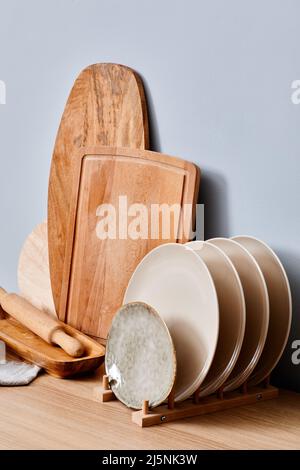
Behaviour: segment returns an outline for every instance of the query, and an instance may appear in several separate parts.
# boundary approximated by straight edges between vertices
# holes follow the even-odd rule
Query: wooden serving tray
[[[86,355],[80,358],[73,358],[64,352],[61,348],[50,345],[13,319],[6,315],[0,313],[0,339],[6,343],[7,347],[29,362],[33,363],[45,369],[51,375],[60,378],[65,378],[97,369],[103,363],[105,355],[105,348],[100,344],[74,329],[68,325],[64,325],[65,331],[82,342],[86,350]]]
[[[107,337],[113,316],[122,303],[126,287],[134,270],[143,257],[154,248],[163,243],[172,242],[184,243],[189,240],[189,232],[193,227],[193,213],[186,214],[184,226],[187,230],[183,232],[179,231],[184,222],[171,219],[172,231],[168,239],[163,237],[159,225],[157,238],[148,236],[143,239],[121,238],[118,233],[115,239],[99,239],[96,228],[99,221],[97,214],[99,207],[108,204],[117,209],[117,219],[119,215],[119,196],[126,196],[128,205],[140,203],[147,209],[148,220],[151,219],[150,209],[152,204],[159,205],[163,204],[194,207],[197,199],[199,183],[199,171],[195,165],[182,159],[155,152],[136,149],[103,147],[93,147],[80,150],[81,154],[73,159],[73,173],[74,177],[69,209],[61,212],[60,216],[67,229],[64,238],[59,239],[62,245],[65,241],[63,275],[58,315],[60,320],[91,336],[103,339]]]

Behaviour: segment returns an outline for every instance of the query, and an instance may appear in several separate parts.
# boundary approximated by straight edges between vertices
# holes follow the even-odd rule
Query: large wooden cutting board
[[[188,241],[193,219],[190,211],[186,210],[185,231],[180,231],[183,222],[171,216],[171,231],[163,233],[162,221],[151,223],[151,204],[177,205],[189,209],[195,205],[198,192],[199,172],[195,165],[184,160],[159,153],[135,149],[99,147],[81,150],[74,160],[73,185],[69,204],[65,211],[61,211],[59,225],[66,227],[66,242],[60,300],[58,312],[61,320],[94,337],[105,339],[115,312],[120,307],[129,280],[137,264],[150,250],[163,243]],[[119,207],[121,197],[126,197],[128,209],[133,204],[143,204],[149,224],[149,230],[137,239],[133,239],[132,232],[126,237],[123,230],[120,236],[118,221],[120,214],[124,215]],[[111,231],[108,238],[104,239],[99,238],[100,209],[105,204],[116,209],[117,230],[115,236]],[[126,223],[128,228],[135,217],[129,216]],[[151,237],[150,223],[155,235]]]
[[[58,312],[61,299],[61,294],[67,234],[67,217],[64,215],[69,213],[71,201],[71,184],[73,175],[74,161],[77,157],[79,148],[96,145],[107,146],[117,146],[144,149],[149,147],[147,110],[143,86],[141,80],[135,72],[127,67],[115,64],[96,64],[85,69],[76,80],[66,105],[56,140],[52,161],[49,182],[48,205],[48,229],[49,259],[51,283],[55,307]]]

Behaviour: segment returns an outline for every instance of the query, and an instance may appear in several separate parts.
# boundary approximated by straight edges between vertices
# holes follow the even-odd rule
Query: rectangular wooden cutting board
[[[74,174],[69,210],[64,213],[67,228],[65,253],[60,301],[58,314],[61,320],[86,333],[98,338],[106,339],[114,313],[121,306],[125,290],[132,274],[138,263],[150,250],[163,243],[172,242],[186,242],[189,238],[188,229],[192,229],[194,211],[190,210],[196,205],[199,183],[199,171],[195,165],[184,160],[159,153],[136,149],[103,147],[80,149],[80,154],[74,158]],[[183,219],[178,220],[171,214],[171,230],[163,232],[162,221],[159,214],[158,225],[154,230],[155,221],[151,224],[153,213],[153,204],[160,207],[164,204],[166,208],[175,205],[186,208],[185,231],[180,230],[183,226]],[[148,219],[148,232],[140,231],[140,225],[135,226],[137,221],[136,214]],[[109,228],[105,229],[107,238],[103,239],[104,217],[111,222],[115,217],[116,229],[114,234],[113,224],[109,223]],[[124,225],[120,220],[125,214],[125,201],[128,215]],[[151,228],[155,233],[150,233]]]

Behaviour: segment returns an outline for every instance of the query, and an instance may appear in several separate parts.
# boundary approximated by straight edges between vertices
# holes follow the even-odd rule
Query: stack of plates
[[[174,385],[175,401],[185,400],[198,390],[200,397],[215,393],[221,386],[226,391],[234,390],[247,381],[251,386],[260,383],[269,375],[278,362],[287,342],[291,323],[291,296],[288,280],[283,267],[276,255],[266,244],[252,237],[241,236],[230,239],[217,238],[202,242],[198,241],[185,244],[166,244],[158,247],[145,256],[133,274],[124,297],[124,306],[115,317],[107,343],[106,368],[114,392],[118,398],[132,408],[141,408],[143,400],[148,399],[151,407],[157,405],[165,400]]]

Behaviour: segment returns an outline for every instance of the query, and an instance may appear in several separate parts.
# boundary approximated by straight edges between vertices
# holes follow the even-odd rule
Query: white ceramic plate
[[[219,318],[218,301],[214,283],[207,267],[198,255],[188,246],[172,243],[160,246],[151,251],[140,263],[133,274],[124,297],[124,303],[135,301],[142,301],[154,307],[167,324],[175,345],[177,360],[177,374],[175,386],[175,400],[179,401],[189,398],[201,385],[210,367],[215,353],[219,330]]]
[[[270,313],[269,328],[265,346],[260,359],[249,381],[249,385],[256,385],[265,379],[272,371],[278,362],[285,348],[290,331],[292,315],[292,308],[291,293],[288,279],[285,271],[280,261],[277,256],[270,247],[263,242],[253,237],[245,236],[238,236],[233,238],[237,242],[246,248],[254,257],[262,270],[267,286],[269,296],[270,308]]]
[[[196,241],[187,244],[198,254],[205,263],[209,270],[215,284],[219,304],[220,322],[219,335],[216,352],[212,363],[208,373],[201,386],[200,396],[204,396],[215,393],[225,382],[234,368],[241,349],[244,336],[246,320],[246,313],[244,295],[240,279],[238,274],[233,264],[225,253],[218,247],[208,242]]]
[[[240,354],[235,366],[224,387],[224,391],[230,391],[239,387],[249,378],[258,362],[263,350],[268,330],[269,318],[269,304],[267,288],[262,272],[254,258],[248,251],[238,243],[232,240],[223,238],[210,239],[209,242],[221,248],[230,259],[234,265],[239,275],[244,293],[246,308],[246,326],[244,338]]]
[[[135,302],[123,306],[117,313],[113,320],[107,341],[105,360],[106,372],[109,378],[110,385],[117,398],[129,407],[136,409],[141,409],[143,400],[148,400],[151,407],[158,406],[167,398],[173,387],[176,373],[176,357],[173,343],[167,326],[155,310],[150,306],[140,302]]]

